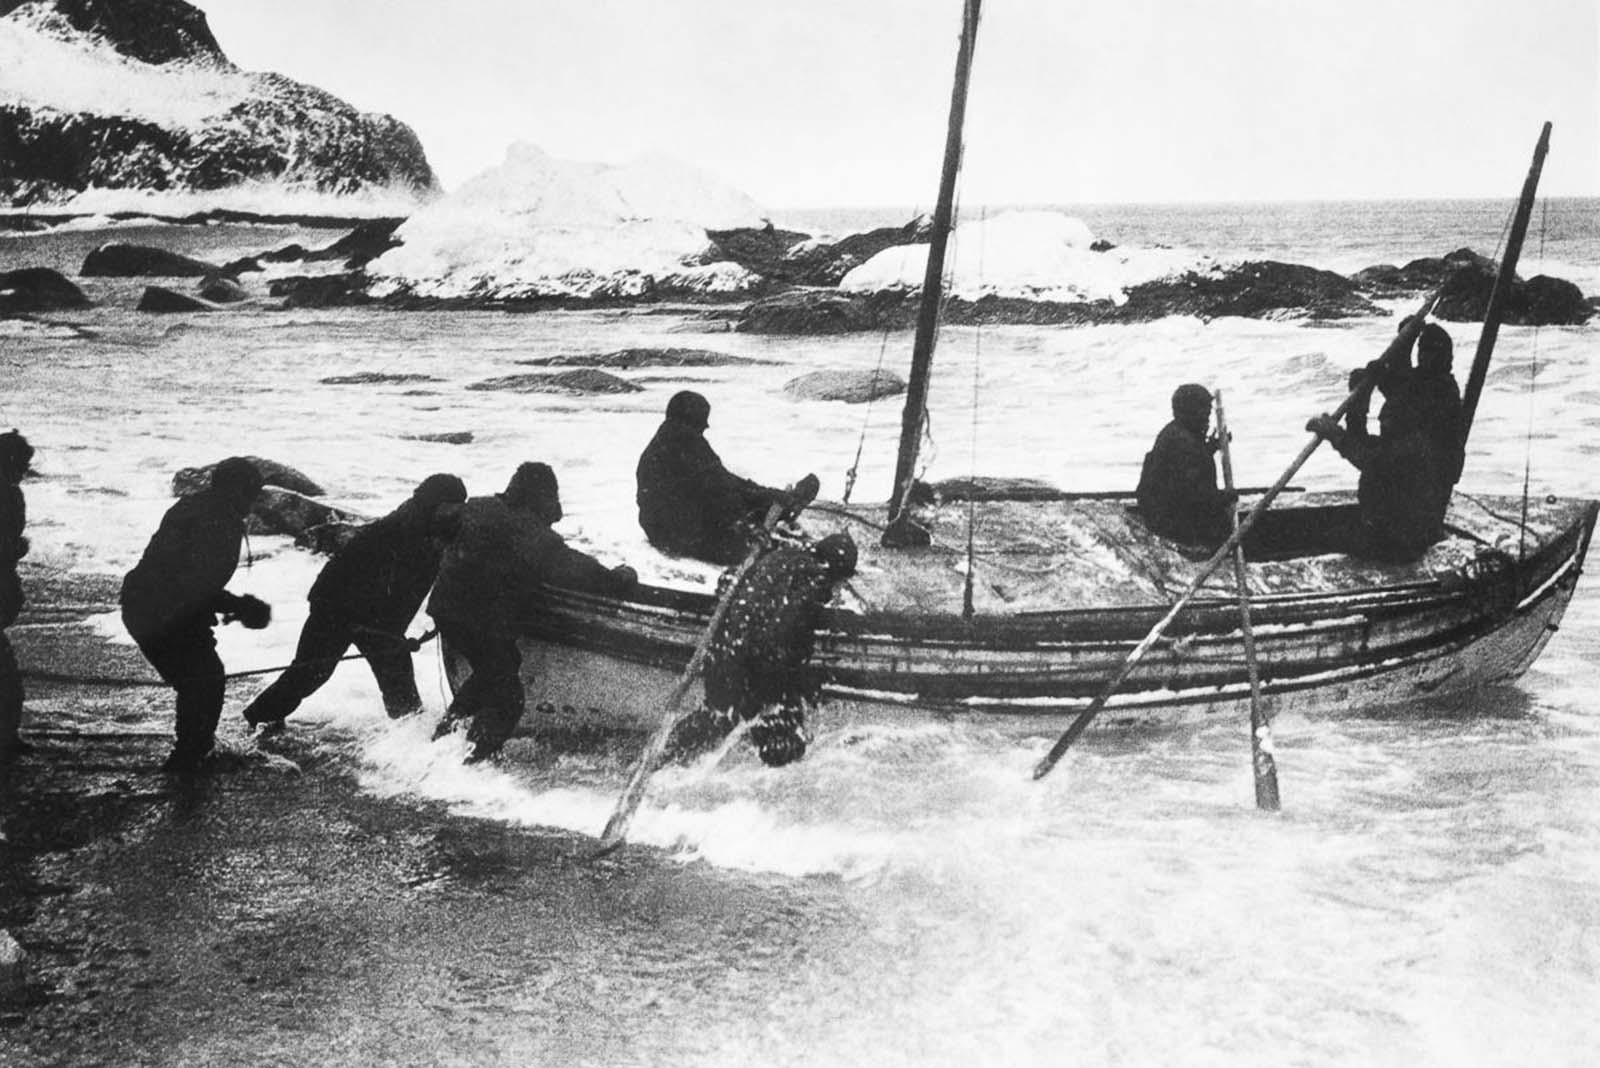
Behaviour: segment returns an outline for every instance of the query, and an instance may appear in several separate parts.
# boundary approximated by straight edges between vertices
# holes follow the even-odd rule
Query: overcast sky
[[[1600,2],[1589,0],[986,0],[978,39],[962,190],[965,204],[1488,196],[1515,196],[1543,120],[1555,123],[1542,189],[1548,195],[1600,195]],[[525,139],[562,158],[615,161],[658,149],[705,168],[769,207],[929,205],[936,188],[961,9],[960,0],[430,0],[196,0],[229,58],[247,69],[276,71],[329,90],[362,109],[391,113],[416,130],[447,189],[502,161],[508,143]]]

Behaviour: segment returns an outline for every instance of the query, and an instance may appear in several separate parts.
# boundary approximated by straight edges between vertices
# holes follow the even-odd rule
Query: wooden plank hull
[[[1268,712],[1316,713],[1449,698],[1520,676],[1543,649],[1570,601],[1600,508],[1595,502],[1545,502],[1546,526],[1516,559],[1503,553],[1475,558],[1464,568],[1376,584],[1353,582],[1265,594],[1254,600],[1256,636]],[[1026,731],[1055,731],[1094,697],[1130,650],[1167,609],[1157,598],[1140,604],[963,616],[952,612],[834,610],[829,614],[814,661],[828,699],[818,725],[856,720],[973,717]],[[550,589],[523,642],[529,728],[640,730],[656,724],[663,701],[707,624],[712,595],[643,586],[631,600],[615,600]],[[1194,602],[1108,705],[1111,719],[1241,714],[1249,694],[1236,602],[1220,596]],[[1499,519],[1518,502],[1498,501]]]

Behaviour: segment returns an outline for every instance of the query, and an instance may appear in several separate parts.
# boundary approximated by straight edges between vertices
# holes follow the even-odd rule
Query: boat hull
[[[1496,552],[1482,565],[1394,582],[1281,592],[1255,598],[1253,617],[1268,713],[1320,714],[1451,699],[1520,676],[1533,663],[1561,621],[1578,579],[1600,506],[1592,502],[1545,502],[1552,521],[1518,559]],[[1154,599],[1144,604],[1005,614],[832,611],[826,618],[812,666],[823,675],[825,702],[813,726],[885,720],[970,719],[1024,732],[1056,732],[1099,693],[1107,680],[1168,607]],[[551,589],[522,642],[529,729],[649,730],[660,721],[665,701],[706,627],[714,602],[711,595],[644,586],[627,601]],[[1236,601],[1216,596],[1193,602],[1108,703],[1104,722],[1243,714],[1249,689]],[[453,683],[465,669],[446,653]],[[686,697],[686,708],[700,698],[697,685]]]

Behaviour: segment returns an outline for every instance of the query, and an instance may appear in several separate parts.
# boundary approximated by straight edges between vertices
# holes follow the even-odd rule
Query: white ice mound
[[[619,165],[558,159],[529,144],[513,145],[503,164],[471,179],[455,192],[413,215],[396,233],[403,244],[367,266],[379,293],[405,290],[420,296],[500,299],[639,295],[661,284],[715,291],[737,291],[753,283],[757,276],[723,263],[712,269],[694,266],[709,244],[705,230],[762,225],[765,213],[752,199],[695,168],[664,156],[647,156]]]
[[[1038,301],[1072,302],[1105,299],[1122,303],[1128,287],[1194,270],[1211,270],[1218,265],[1210,258],[1189,250],[1124,248],[1093,251],[1094,235],[1081,220],[1057,211],[1018,211],[959,225],[953,232],[945,260],[950,294],[971,300],[990,295]],[[839,288],[859,292],[920,288],[926,268],[928,245],[907,245],[886,249],[846,274]]]

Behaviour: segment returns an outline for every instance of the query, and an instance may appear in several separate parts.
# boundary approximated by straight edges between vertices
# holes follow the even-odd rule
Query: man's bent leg
[[[422,703],[417,689],[411,651],[404,634],[368,629],[359,629],[354,632],[353,639],[356,646],[366,659],[380,690],[386,711],[390,718],[396,719],[413,714],[421,709]]]
[[[283,720],[298,708],[301,703],[328,681],[340,659],[350,647],[351,637],[348,626],[313,607],[302,629],[292,664],[245,708],[244,717],[251,726]]]

